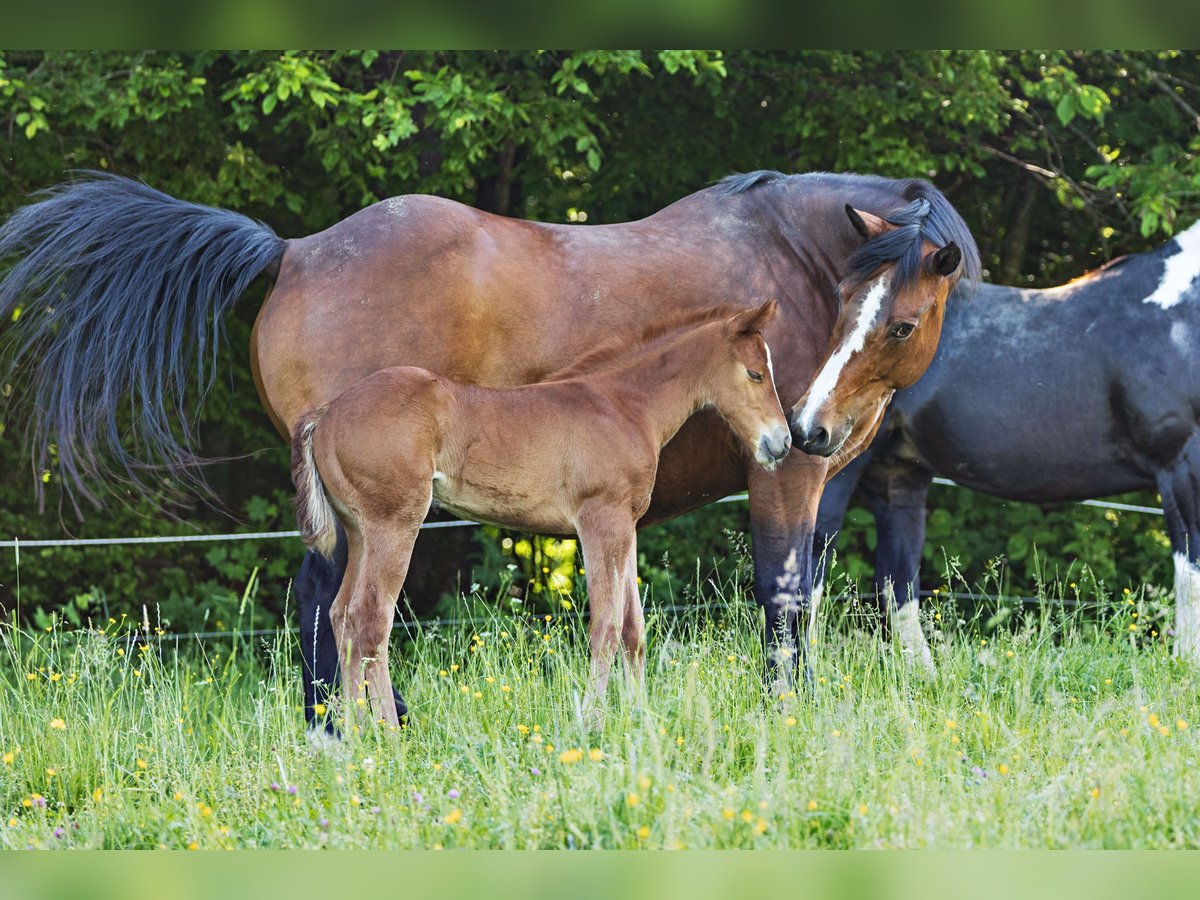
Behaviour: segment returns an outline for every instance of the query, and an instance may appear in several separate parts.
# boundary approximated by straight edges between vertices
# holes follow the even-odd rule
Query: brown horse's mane
[[[623,362],[653,344],[678,331],[723,319],[730,319],[747,308],[729,304],[674,312],[651,322],[632,338],[626,336],[610,338],[561,369],[547,375],[544,380],[557,381],[589,374]]]

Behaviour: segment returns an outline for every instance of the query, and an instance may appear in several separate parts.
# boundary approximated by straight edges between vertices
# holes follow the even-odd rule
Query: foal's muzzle
[[[757,460],[761,465],[773,467],[783,460],[788,454],[792,445],[792,437],[788,428],[780,427],[769,433],[763,435],[760,439],[756,455]]]

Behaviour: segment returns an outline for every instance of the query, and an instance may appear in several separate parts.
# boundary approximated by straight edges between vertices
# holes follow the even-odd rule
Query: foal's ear
[[[868,212],[856,209],[849,204],[845,204],[845,211],[853,227],[865,240],[869,240],[889,230],[891,226],[883,219]]]
[[[742,311],[729,320],[728,328],[731,336],[740,336],[760,332],[777,317],[779,306],[777,300],[773,298],[768,300],[758,307]]]

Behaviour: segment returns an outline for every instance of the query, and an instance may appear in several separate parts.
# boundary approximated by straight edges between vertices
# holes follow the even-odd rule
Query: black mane
[[[878,215],[896,228],[865,243],[851,257],[845,277],[856,282],[863,280],[884,264],[896,264],[895,285],[898,290],[913,281],[919,273],[922,242],[927,240],[939,248],[954,242],[962,252],[961,277],[970,282],[979,281],[982,269],[978,248],[964,220],[936,187],[924,179],[891,179],[875,176],[822,173],[788,175],[774,170],[758,170],[727,176],[716,183],[716,189],[727,195],[737,195],[762,184],[807,182],[835,184],[845,195],[846,202]],[[880,193],[893,195],[897,207],[882,210],[877,207]]]

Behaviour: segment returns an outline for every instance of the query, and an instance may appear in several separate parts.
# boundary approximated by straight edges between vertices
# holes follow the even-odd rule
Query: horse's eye
[[[902,340],[910,336],[916,328],[915,324],[907,322],[902,322],[893,326],[889,331],[889,336],[898,340]]]
[[[758,383],[762,383],[764,379],[763,373],[751,370],[747,370],[747,375],[752,382]]]

